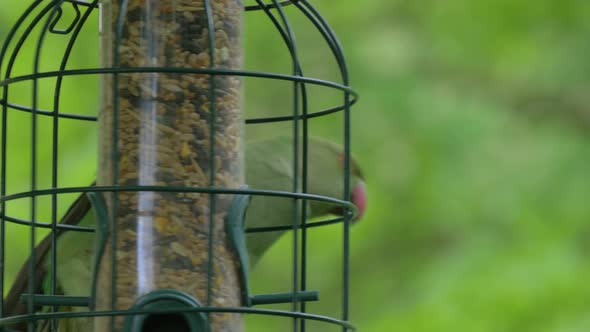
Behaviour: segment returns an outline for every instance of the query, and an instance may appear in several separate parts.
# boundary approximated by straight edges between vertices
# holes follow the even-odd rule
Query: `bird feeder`
[[[7,34],[0,52],[0,104],[1,110],[0,149],[0,293],[8,295],[0,301],[0,332],[57,331],[74,320],[96,332],[146,332],[150,331],[237,332],[245,330],[242,314],[285,319],[292,331],[305,331],[308,320],[345,331],[354,331],[349,315],[349,229],[355,208],[351,202],[350,173],[350,112],[357,96],[349,86],[347,67],[336,35],[309,0],[115,0],[37,0],[31,2]],[[244,152],[244,125],[257,129],[280,123],[291,124],[293,185],[282,191],[252,186],[245,177]],[[327,317],[308,309],[306,302],[319,300],[318,291],[307,287],[307,235],[315,226],[342,226],[342,291],[339,317]],[[340,161],[344,170],[342,193],[335,198],[308,193],[309,122],[316,118],[340,114],[344,152]],[[250,288],[250,268],[246,239],[271,232],[289,232],[294,236],[290,264],[292,280],[286,282],[282,292],[254,295]],[[61,159],[63,126],[88,124],[98,132],[98,166],[94,185],[62,186],[68,163]],[[243,28],[244,17],[270,21],[271,31],[286,51],[292,72],[280,73],[258,68],[243,68],[243,40],[248,40]],[[66,294],[60,285],[58,249],[66,234],[87,234],[95,248],[87,255],[91,284],[83,294]],[[304,17],[327,46],[340,79],[335,81],[305,75],[289,14]],[[246,118],[242,93],[246,78],[285,83],[289,88],[277,106],[287,113]],[[272,197],[292,204],[292,215],[284,226],[250,227],[244,223],[250,201]],[[9,279],[4,259],[18,254],[6,242],[13,227],[26,227],[30,246],[22,256],[28,256],[15,281]],[[70,78],[93,78],[100,88],[91,90],[96,98],[77,108],[68,108],[63,90]],[[325,220],[307,221],[307,203],[312,201],[338,204],[341,216]],[[99,34],[99,64],[79,64],[85,56],[74,56],[80,45]],[[310,87],[338,92],[338,102],[326,108],[312,108]],[[97,225],[83,226],[65,219],[92,209]],[[26,163],[30,170],[27,189],[15,184],[24,178],[18,171]],[[255,305],[290,303],[290,309],[264,310]],[[15,145],[29,149],[29,159],[15,158]],[[47,162],[40,155],[40,142],[51,146]],[[16,134],[15,127],[23,123],[18,118],[25,116],[30,126]],[[62,202],[72,195],[79,195],[71,208]],[[32,64],[25,72],[15,70],[25,60]],[[50,134],[42,137],[41,125],[48,126]],[[99,23],[96,29],[88,28],[94,18]],[[41,240],[38,231],[49,234]]]
[[[234,195],[217,195],[206,192],[187,192],[182,189],[213,187],[238,188],[244,183],[242,157],[241,79],[232,75],[214,76],[207,72],[213,68],[240,69],[242,61],[242,6],[239,0],[202,1],[147,0],[123,2],[103,0],[101,16],[101,47],[103,67],[116,69],[114,73],[102,76],[102,104],[98,118],[100,143],[97,186],[154,186],[153,191],[144,190],[116,192],[106,199],[107,231],[97,273],[96,309],[103,310],[138,307],[140,300],[154,292],[179,292],[188,299],[183,305],[232,306],[240,306],[239,266],[224,230],[224,222]],[[239,314],[210,314],[210,323],[214,331],[241,331]],[[112,325],[107,318],[97,319],[96,331],[109,331]],[[164,297],[161,307],[165,308],[169,301]],[[118,320],[113,326],[120,327],[124,320]],[[157,296],[149,305],[156,308]]]

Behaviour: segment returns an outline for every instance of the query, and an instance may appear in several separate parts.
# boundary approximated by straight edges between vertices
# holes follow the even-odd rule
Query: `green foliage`
[[[352,320],[362,331],[490,331],[580,332],[589,330],[590,257],[587,199],[590,195],[589,110],[590,63],[587,59],[590,30],[590,4],[585,1],[521,1],[499,0],[465,1],[350,0],[337,2],[314,1],[342,40],[351,71],[351,84],[362,95],[353,115],[353,149],[368,179],[369,209],[365,219],[352,230]],[[340,312],[341,270],[340,227],[310,230],[309,288],[321,290],[321,302],[309,306],[312,311],[338,316]],[[290,65],[285,48],[267,20],[247,14],[246,68],[290,72]],[[71,185],[94,178],[94,131],[64,128],[62,152]],[[307,76],[339,79],[324,43],[302,16],[290,10]],[[290,255],[292,236],[285,236],[253,274],[255,292],[282,291],[291,286]],[[290,85],[254,79],[246,79],[246,109],[249,115],[289,114]],[[22,252],[21,258],[9,252],[8,279],[27,254],[26,230],[12,227],[8,245]],[[333,138],[340,137],[341,116],[333,116],[311,122],[312,133]],[[277,331],[290,326],[289,320],[248,316],[251,331]],[[333,104],[337,96],[324,89],[310,88],[313,109]],[[256,126],[247,127],[248,137],[268,135],[290,128],[289,124],[270,127]],[[21,8],[10,6],[0,13],[0,38]],[[14,147],[15,167],[23,167],[22,178],[27,179],[28,152]],[[80,105],[89,89],[72,87],[66,103]],[[337,331],[318,323],[311,323],[310,331]],[[17,190],[16,180],[11,178],[11,190]],[[83,64],[84,56],[79,54],[76,63]],[[20,122],[27,129],[26,116]],[[24,129],[22,144],[27,143]]]

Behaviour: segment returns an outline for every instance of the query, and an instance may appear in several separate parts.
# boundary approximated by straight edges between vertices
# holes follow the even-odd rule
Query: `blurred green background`
[[[367,178],[369,193],[369,213],[352,231],[351,320],[363,331],[563,332],[590,331],[590,202],[590,92],[590,42],[590,1],[436,0],[344,0],[340,1],[312,0],[332,26],[343,44],[351,73],[351,85],[362,96],[353,113],[353,150]],[[340,317],[341,270],[341,228],[336,226],[310,231],[309,288],[321,290],[321,302],[308,306],[311,312]],[[86,185],[94,177],[96,160],[96,124],[64,120],[60,123],[59,158],[61,186]],[[287,73],[291,72],[288,54],[267,18],[258,12],[246,14],[246,68]],[[339,81],[336,68],[324,41],[299,12],[288,8],[306,75]],[[30,116],[13,113],[9,127],[8,193],[27,191],[30,185]],[[290,113],[291,85],[248,78],[246,82],[246,110],[249,116]],[[286,235],[252,274],[256,292],[287,290],[291,284],[291,272],[283,257],[288,257],[291,237]],[[98,77],[66,78],[60,106],[64,112],[94,114],[97,110]],[[93,15],[74,51],[68,69],[98,65],[97,17]],[[25,227],[11,226],[7,230],[7,286],[28,253],[28,233]],[[312,134],[338,140],[342,136],[342,116],[334,115],[311,121]],[[0,0],[0,41],[28,2]],[[291,323],[287,318],[248,317],[249,331],[287,331]],[[64,37],[50,36],[44,46],[42,68],[55,69],[62,53]],[[39,185],[49,187],[51,140],[41,139],[39,150]],[[311,106],[315,109],[340,103],[340,95],[325,89],[310,88]],[[286,124],[247,126],[247,137],[265,136],[291,128]],[[30,105],[31,84],[24,82],[11,87],[11,100]],[[12,76],[31,73],[33,56],[24,52]],[[43,80],[40,107],[52,107],[51,80]],[[6,212],[26,218],[28,202],[9,202]],[[39,200],[39,218],[49,219],[49,200]],[[340,331],[326,324],[309,323],[309,331]],[[50,137],[51,121],[40,121],[39,137]],[[59,200],[62,211],[76,197],[72,195]],[[24,48],[33,51],[38,34]]]

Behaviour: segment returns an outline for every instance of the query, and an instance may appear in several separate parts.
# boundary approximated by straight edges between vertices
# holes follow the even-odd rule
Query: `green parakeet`
[[[274,138],[246,143],[246,182],[250,188],[286,191],[293,191],[293,140],[287,137]],[[60,231],[57,243],[57,252],[56,281],[60,291],[69,296],[88,296],[91,290],[92,266],[94,254],[94,233]],[[344,176],[343,151],[340,146],[318,138],[309,138],[307,193],[339,198],[343,197]],[[293,199],[253,195],[246,217],[247,228],[292,225]],[[19,301],[19,296],[28,289],[28,259],[21,269],[5,301],[5,317],[26,313],[26,305]],[[86,195],[81,195],[72,205],[61,220],[62,224],[76,225],[94,227],[96,223],[94,213]],[[281,236],[284,231],[253,233],[247,235],[247,247],[251,265],[254,266],[271,245]],[[35,290],[42,293],[48,282],[50,239],[49,235],[37,246],[35,260],[36,285]],[[360,219],[365,211],[367,199],[362,175],[355,161],[350,160],[352,201],[357,207],[359,212],[355,219]],[[338,214],[342,211],[331,204],[309,200],[307,209],[308,219],[334,213]],[[66,329],[61,322],[59,331],[81,331],[79,326]],[[83,319],[76,319],[86,325]]]

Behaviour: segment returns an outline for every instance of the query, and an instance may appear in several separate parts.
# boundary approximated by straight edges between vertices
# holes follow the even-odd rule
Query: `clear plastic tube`
[[[98,185],[133,185],[192,187],[206,187],[211,186],[237,188],[243,183],[242,150],[241,81],[238,77],[176,72],[154,72],[106,74],[102,83],[102,104],[99,118],[100,148]],[[109,230],[99,265],[96,298],[96,310],[128,309],[143,295],[158,289],[176,289],[196,298],[202,305],[221,306],[240,306],[240,283],[238,279],[238,264],[224,234],[224,219],[232,199],[232,195],[212,195],[205,193],[142,191],[106,194]],[[201,69],[212,68],[242,68],[242,4],[240,0],[212,0],[209,16],[203,0],[131,0],[127,2],[108,0],[101,3],[101,47],[103,66],[107,68],[130,68],[155,67]],[[237,314],[211,314],[212,331],[241,331],[241,324]],[[110,331],[111,318],[98,318],[95,324],[95,331]],[[209,237],[212,241],[214,261],[209,264]],[[117,318],[114,323],[117,328],[121,327],[122,319]],[[209,34],[209,26],[214,26],[214,33]],[[215,65],[210,66],[212,52]],[[121,3],[127,4],[127,8],[120,7]],[[215,210],[210,209],[213,201]]]

